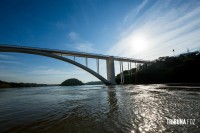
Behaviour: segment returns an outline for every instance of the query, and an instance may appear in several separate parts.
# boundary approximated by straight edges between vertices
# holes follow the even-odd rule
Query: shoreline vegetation
[[[200,51],[196,51],[194,52],[181,54],[181,55],[173,57],[165,56],[167,57],[160,57],[154,61],[151,65],[144,64],[142,65],[138,65],[137,72],[135,67],[129,71],[125,70],[124,72],[123,70],[124,80],[124,84],[158,84],[179,85],[183,84],[196,85],[200,85],[200,77],[199,79],[200,71]],[[117,84],[121,84],[121,78],[119,73],[116,77],[116,80]]]
[[[78,79],[71,78],[73,79],[68,79],[63,82],[64,83],[58,84],[44,84],[28,83],[19,83],[9,82],[1,81],[0,79],[0,88],[16,88],[21,87],[19,88],[26,87],[38,87],[53,86],[69,86],[84,85],[99,85],[104,84],[100,81],[95,81],[84,83],[80,81],[80,83]]]
[[[21,83],[5,82],[0,80],[0,88],[16,88],[31,87],[38,87],[53,86],[78,86],[79,84],[70,85],[68,84],[64,85],[56,84],[44,84],[28,83]],[[168,86],[200,86],[200,83],[162,83]],[[89,82],[81,84],[82,85],[102,85],[104,84],[100,81],[91,81],[93,82]],[[148,85],[147,83],[146,85]]]
[[[9,82],[1,81],[0,79],[0,88],[10,88],[25,87],[37,87],[52,86],[56,86],[56,84],[54,85],[55,84],[50,85],[48,84],[43,84],[29,83],[19,83]]]
[[[160,57],[154,61],[151,65],[143,64],[144,65],[139,65],[137,70],[136,72],[136,68],[134,68],[129,71],[127,70],[123,71],[124,77],[124,84],[165,84],[171,86],[175,85],[176,86],[186,85],[191,86],[200,86],[200,77],[199,79],[200,71],[200,51],[195,52],[182,54],[178,56],[174,57],[170,57],[168,56],[164,57]],[[100,81],[95,81],[84,83],[78,80],[79,79],[71,78],[73,79],[68,79],[63,82],[64,83],[58,84],[53,84],[51,85],[47,84],[25,83],[21,83],[5,82],[0,80],[0,88],[6,88],[27,87],[33,87],[54,86],[65,86],[86,85],[97,85],[104,84]],[[120,80],[120,75],[119,73],[116,77],[116,83],[121,85]]]

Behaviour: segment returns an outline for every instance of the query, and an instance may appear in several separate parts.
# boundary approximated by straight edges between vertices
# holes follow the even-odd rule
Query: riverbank
[[[9,82],[1,81],[0,79],[0,88],[10,88],[25,87],[36,87],[51,86],[58,86],[55,84],[50,84],[52,85],[47,84],[43,84],[29,83],[19,83]]]
[[[200,83],[167,83],[164,85],[171,86],[200,86]]]
[[[200,52],[196,50],[196,52],[187,53],[179,55],[180,56],[170,57],[160,57],[151,64],[138,64],[137,67],[137,71],[135,67],[129,71],[125,70],[124,72],[123,70],[124,80],[124,84],[163,84],[170,83],[169,85],[172,83],[176,83],[177,85],[182,84],[200,84],[200,77],[199,79],[200,71]],[[116,75],[116,80],[117,84],[121,84],[121,74]]]
[[[38,87],[53,86],[60,86],[60,84],[43,84],[29,83],[21,83],[9,82],[1,81],[0,79],[0,89],[3,88],[14,88],[29,87]],[[90,82],[89,82],[81,84],[82,85],[102,85],[104,84],[100,81],[92,81]],[[74,86],[69,84],[67,85],[65,86]],[[78,85],[77,83],[76,85]]]

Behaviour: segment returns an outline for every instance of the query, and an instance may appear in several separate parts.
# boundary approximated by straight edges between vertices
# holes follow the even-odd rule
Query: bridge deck
[[[12,45],[4,44],[0,44],[0,49],[5,48],[23,49],[26,50],[34,50],[46,52],[53,53],[58,55],[67,56],[72,56],[81,57],[90,58],[101,59],[105,59],[105,60],[109,58],[111,56],[107,55],[98,54],[90,53],[81,52],[71,51],[64,50],[50,49],[44,48],[30,47],[26,46]],[[131,62],[142,63],[149,63],[152,61],[146,60],[137,59],[131,58],[127,58],[123,57],[113,56],[114,60],[117,61]]]

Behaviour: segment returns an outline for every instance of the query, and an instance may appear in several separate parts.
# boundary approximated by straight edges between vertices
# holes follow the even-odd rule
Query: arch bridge
[[[120,72],[124,71],[123,70],[123,62],[128,62],[128,69],[131,69],[131,63],[150,63],[150,61],[138,59],[129,58],[113,56],[97,54],[80,52],[52,49],[40,48],[23,46],[13,45],[4,44],[0,44],[0,52],[14,52],[32,54],[39,55],[57,59],[62,61],[67,62],[76,66],[88,72],[93,75],[107,85],[114,85],[116,84],[115,79],[115,70],[114,61],[119,61],[120,63]],[[106,60],[107,78],[106,80],[103,76],[102,77],[99,73],[99,59]],[[88,58],[91,58],[96,59],[97,69],[97,71],[96,72],[88,67]],[[76,57],[81,57],[85,58],[85,65],[81,64],[76,61]],[[73,60],[66,57],[67,56],[72,56],[73,58]]]

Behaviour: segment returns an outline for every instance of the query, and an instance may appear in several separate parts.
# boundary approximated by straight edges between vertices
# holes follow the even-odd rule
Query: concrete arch
[[[107,85],[111,85],[111,83],[99,74],[94,71],[91,69],[79,63],[67,58],[60,56],[57,55],[53,53],[49,52],[45,52],[41,50],[31,49],[16,48],[12,47],[14,48],[2,48],[1,47],[0,52],[14,52],[23,53],[32,54],[44,56],[60,60],[66,62],[67,62],[76,66],[83,69],[84,70],[88,72],[100,80],[105,84]]]

